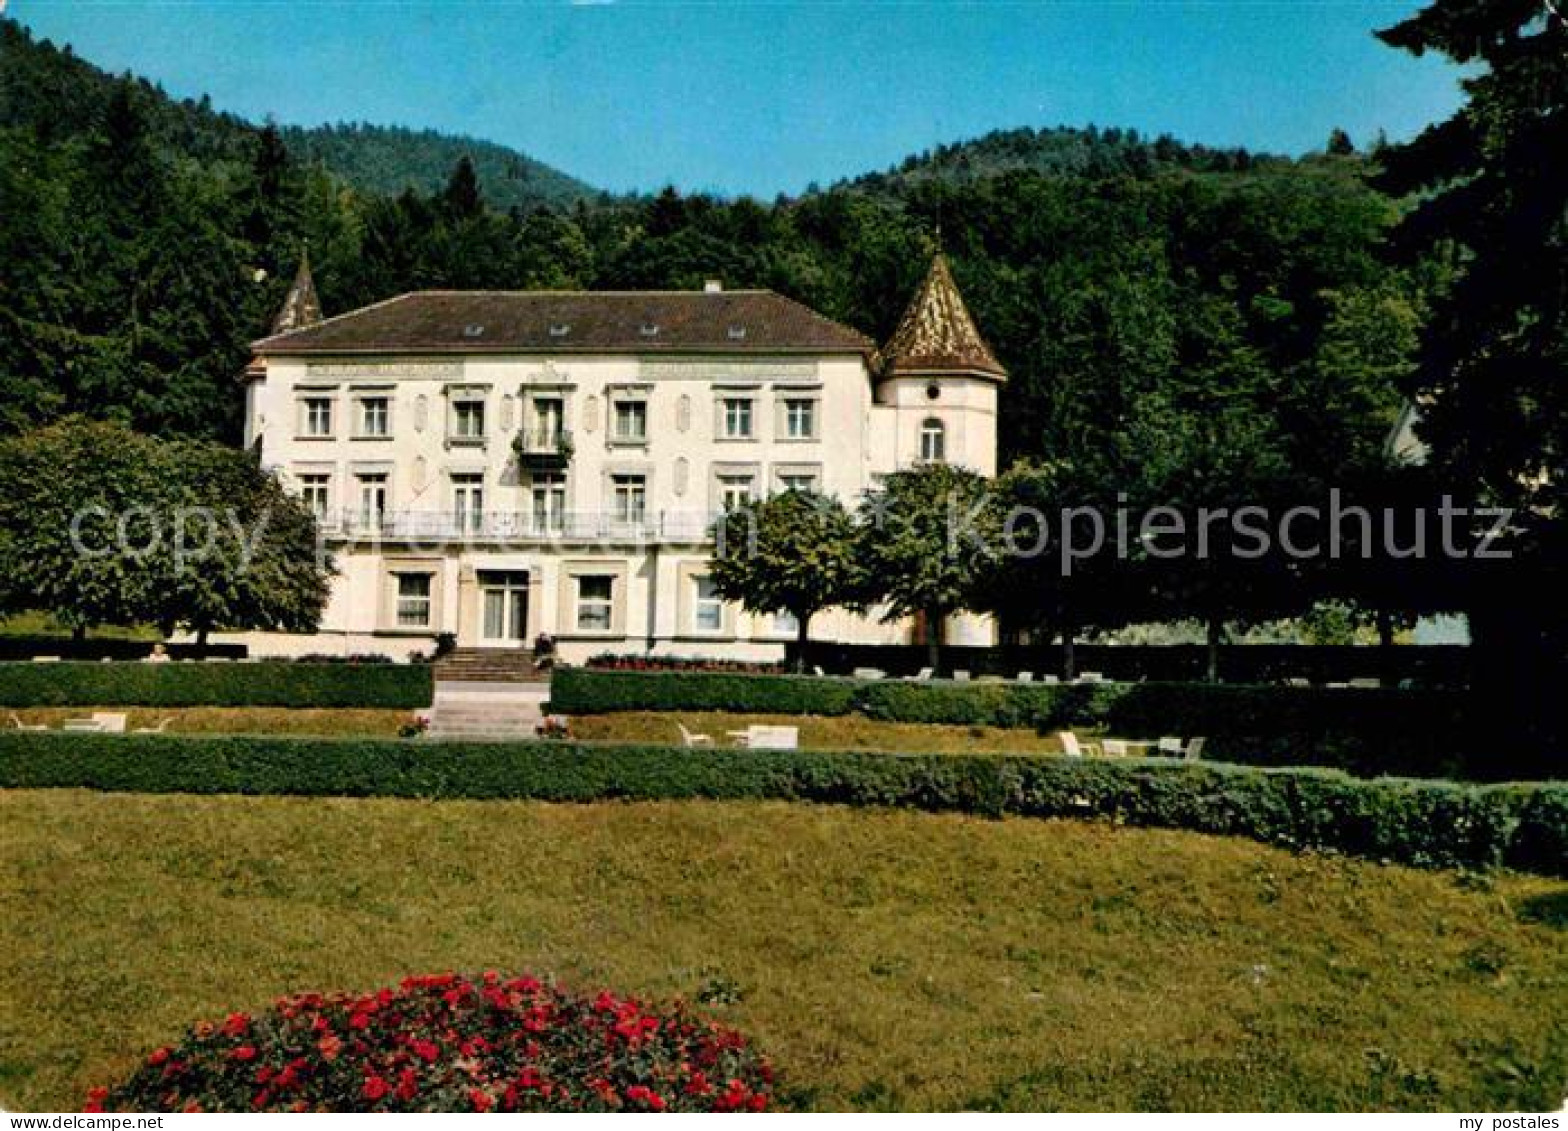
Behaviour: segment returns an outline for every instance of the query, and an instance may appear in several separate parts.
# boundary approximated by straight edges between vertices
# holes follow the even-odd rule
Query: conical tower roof
[[[944,255],[938,254],[882,353],[884,376],[966,373],[1003,381],[1007,374],[983,338],[962,299]]]
[[[282,306],[272,325],[271,333],[275,335],[305,328],[323,321],[323,311],[318,297],[309,265],[308,252],[302,252],[300,263],[294,280]]]

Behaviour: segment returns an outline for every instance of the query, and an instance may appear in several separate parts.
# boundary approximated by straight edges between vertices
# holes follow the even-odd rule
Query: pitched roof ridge
[[[307,331],[313,331],[393,304],[421,293],[411,291],[401,293],[334,316],[326,317],[308,326],[304,326],[279,333],[274,333],[250,343],[253,350]]]

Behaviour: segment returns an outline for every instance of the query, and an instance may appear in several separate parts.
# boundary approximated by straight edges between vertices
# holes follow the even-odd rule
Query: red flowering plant
[[[773,1096],[772,1068],[737,1032],[689,1013],[681,1003],[662,1008],[607,992],[584,996],[529,976],[505,978],[489,971],[476,979],[451,973],[406,979],[397,987],[365,995],[307,994],[283,998],[261,1015],[231,1014],[221,1022],[200,1022],[177,1044],[157,1049],[122,1084],[89,1092],[87,1111],[251,1111],[426,1112],[481,1111],[763,1111]]]
[[[605,653],[590,657],[586,666],[594,670],[699,672],[706,673],[773,675],[784,674],[788,671],[782,662],[774,662],[634,655]]]

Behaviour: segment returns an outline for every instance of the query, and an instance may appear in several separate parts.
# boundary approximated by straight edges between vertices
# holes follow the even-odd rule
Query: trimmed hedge
[[[1246,837],[1285,847],[1323,849],[1419,866],[1486,867],[1499,865],[1568,877],[1568,786],[1546,784],[1485,786],[1403,779],[1360,780],[1332,770],[1287,770],[1153,760],[1086,760],[1052,756],[902,755],[797,751],[740,751],[548,743],[505,744],[241,737],[111,736],[0,732],[0,788],[81,787],[119,791],[541,800],[578,803],[611,799],[769,799],[961,812],[994,817],[1099,817],[1125,823]]]
[[[432,670],[425,665],[264,662],[252,663],[170,663],[63,662],[57,663],[0,663],[0,707],[60,706],[235,707],[281,706],[307,708],[419,708],[433,702]]]
[[[1320,765],[1366,776],[1394,775],[1489,780],[1558,776],[1559,768],[1487,747],[1469,696],[1461,692],[1366,689],[1326,689],[1184,683],[1024,684],[1012,682],[923,682],[676,672],[652,673],[563,668],[554,674],[551,709],[569,715],[635,710],[728,711],[765,714],[842,715],[856,712],[883,721],[976,726],[1025,727],[1044,731],[1075,727],[1101,728],[1123,738],[1205,735],[1208,755],[1220,760],[1259,765]]]

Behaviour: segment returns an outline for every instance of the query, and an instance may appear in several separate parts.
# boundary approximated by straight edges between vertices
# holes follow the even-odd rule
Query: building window
[[[804,471],[782,471],[777,474],[780,491],[793,491],[807,493],[815,492],[818,488],[818,476],[816,472]]]
[[[719,596],[712,578],[705,576],[693,578],[694,592],[693,615],[693,626],[696,631],[713,633],[723,631],[723,601]]]
[[[580,631],[609,632],[613,626],[614,575],[582,575],[577,578],[576,626]]]
[[[945,462],[945,428],[941,421],[934,419],[927,419],[922,424],[920,434],[920,460],[924,462],[936,463]]]
[[[640,523],[644,520],[646,503],[646,477],[639,474],[620,474],[612,476],[612,498],[614,519],[619,523],[632,524]]]
[[[388,475],[384,473],[364,473],[357,476],[359,495],[359,512],[360,523],[367,528],[376,529],[382,528],[386,519],[388,492]]]
[[[647,440],[647,401],[639,399],[618,400],[614,406],[614,423],[612,437],[616,442],[629,443],[641,443]]]
[[[333,433],[333,399],[329,396],[308,396],[301,399],[301,417],[302,435],[311,438],[330,438]]]
[[[300,495],[302,501],[318,522],[325,520],[330,506],[331,476],[325,473],[310,473],[299,475]]]
[[[784,401],[784,438],[795,440],[806,440],[816,438],[816,400],[808,398],[790,398]]]
[[[726,474],[718,476],[720,509],[727,511],[745,508],[753,501],[754,489],[754,477],[748,474]]]
[[[450,438],[458,442],[475,443],[483,442],[485,435],[486,423],[485,402],[480,396],[468,395],[453,400],[451,407],[451,423]]]
[[[564,474],[540,474],[534,476],[531,488],[532,520],[534,532],[544,534],[558,534],[563,531],[565,523],[566,488]]]
[[[452,476],[455,520],[457,530],[462,533],[478,533],[483,527],[484,501],[483,474],[459,474]]]
[[[793,638],[798,638],[799,624],[798,620],[791,612],[781,611],[772,615],[770,628],[773,634],[778,636]]]
[[[727,439],[750,439],[753,435],[753,402],[751,398],[732,397],[724,399],[722,405],[722,420],[721,435]]]
[[[359,399],[358,436],[365,438],[387,438],[390,434],[390,398],[385,396],[367,396]]]
[[[533,400],[534,426],[532,437],[536,450],[548,452],[556,451],[559,447],[564,431],[564,401],[558,397],[537,397]]]
[[[427,573],[401,573],[396,575],[396,623],[399,628],[427,628],[431,621],[431,606],[432,576]]]

